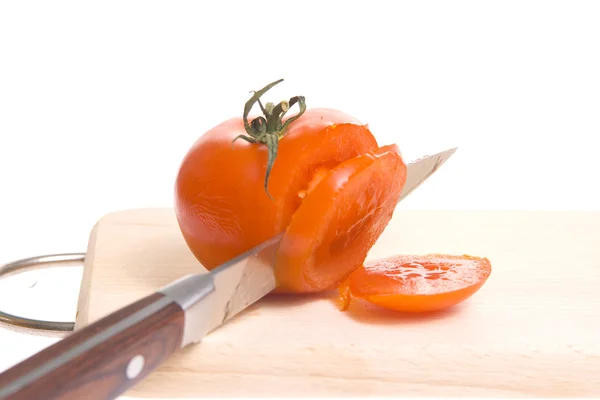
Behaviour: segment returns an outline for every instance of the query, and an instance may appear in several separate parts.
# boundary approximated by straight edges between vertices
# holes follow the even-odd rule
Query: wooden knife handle
[[[0,400],[70,399],[103,400],[116,398],[145,377],[181,347],[184,330],[184,311],[178,303],[161,293],[155,293],[132,304],[72,334],[1,374],[0,375]]]

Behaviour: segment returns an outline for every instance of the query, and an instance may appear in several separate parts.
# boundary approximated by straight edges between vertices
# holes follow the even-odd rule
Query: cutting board
[[[407,211],[399,209],[368,257],[375,258],[400,253],[416,254],[434,252],[487,256],[494,269],[487,283],[474,296],[455,308],[428,315],[404,315],[356,301],[347,312],[338,311],[335,293],[305,296],[269,295],[195,345],[180,352],[126,395],[149,398],[153,397],[344,396],[583,396],[600,395],[600,212]],[[171,208],[118,211],[99,220],[91,234],[77,312],[76,330],[186,274],[204,270],[188,250],[180,234]]]

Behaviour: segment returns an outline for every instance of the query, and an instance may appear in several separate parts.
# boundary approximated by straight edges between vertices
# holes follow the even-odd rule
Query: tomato
[[[442,310],[453,306],[467,299],[480,289],[491,274],[491,264],[487,258],[464,255],[460,256],[436,254],[424,255],[398,255],[368,262],[352,272],[349,276],[339,287],[339,291],[343,310],[348,308],[351,296],[364,299],[369,302],[389,309],[406,312],[425,312]]]
[[[327,219],[329,224],[345,216],[336,214],[334,209],[321,208],[318,214],[309,215],[314,206],[302,206],[306,202],[326,201],[334,208],[335,202],[328,198],[319,182],[324,179],[338,179],[340,172],[332,178],[331,171],[346,161],[368,153],[359,163],[377,160],[373,152],[377,150],[378,144],[368,127],[342,111],[324,108],[306,108],[304,97],[298,96],[274,105],[270,102],[263,106],[260,97],[279,80],[256,92],[245,106],[243,115],[222,122],[199,137],[182,160],[176,179],[175,190],[175,214],[182,234],[190,250],[205,268],[212,269],[287,229],[297,211],[302,207],[304,218],[311,218],[313,226],[301,227],[298,221],[294,222],[285,246],[302,235],[302,229],[313,229]],[[362,203],[369,207],[370,198],[358,194],[366,190],[381,197],[381,185],[388,183],[380,179],[371,185],[363,178],[358,178],[357,182],[345,201],[358,204],[351,207],[359,218],[357,210]],[[264,116],[256,116],[248,122],[250,110],[258,102]],[[289,109],[297,104],[300,110],[294,117],[284,118]],[[299,259],[284,255],[279,261],[290,262],[295,269]],[[346,220],[339,226],[349,226],[359,221]],[[373,239],[369,237],[365,244],[352,244],[363,248]],[[317,196],[311,200],[312,192],[318,192]],[[375,169],[368,174],[377,175]]]
[[[289,291],[300,292],[316,292],[334,288],[351,272],[362,265],[369,250],[375,243],[387,225],[399,200],[406,178],[406,166],[402,160],[397,146],[391,144],[345,161],[334,168],[318,183],[293,215],[280,247],[275,268],[277,281]]]

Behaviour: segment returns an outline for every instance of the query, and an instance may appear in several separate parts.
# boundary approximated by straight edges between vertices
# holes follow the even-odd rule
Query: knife
[[[283,232],[209,272],[185,276],[150,295],[122,308],[76,332],[0,374],[0,400],[70,399],[114,399],[142,380],[180,349],[201,341],[203,337],[275,289],[276,284],[272,269]],[[407,164],[407,178],[400,200],[408,195],[434,173],[457,149],[453,148],[431,156],[424,157]]]

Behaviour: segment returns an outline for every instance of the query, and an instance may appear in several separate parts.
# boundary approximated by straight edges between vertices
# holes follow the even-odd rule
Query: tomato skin
[[[386,308],[398,311],[413,313],[438,311],[452,307],[468,299],[482,287],[491,274],[491,262],[486,258],[464,255],[424,254],[426,255],[397,255],[368,262],[354,271],[338,288],[343,310],[348,308],[351,296],[356,297]]]
[[[267,159],[267,147],[260,144],[252,144],[239,140],[232,144],[234,138],[245,133],[242,117],[232,118],[214,127],[200,137],[187,153],[180,166],[175,185],[175,213],[180,229],[189,248],[204,267],[210,270],[285,230],[293,214],[304,200],[299,194],[306,191],[318,169],[328,170],[348,159],[377,148],[377,142],[367,127],[352,117],[338,110],[319,108],[307,109],[300,118],[290,124],[286,133],[279,141],[278,154],[270,176],[268,189],[274,200],[269,198],[264,188]]]

